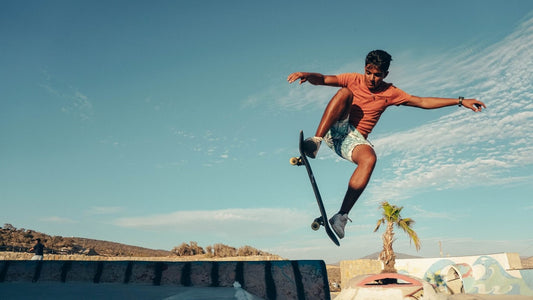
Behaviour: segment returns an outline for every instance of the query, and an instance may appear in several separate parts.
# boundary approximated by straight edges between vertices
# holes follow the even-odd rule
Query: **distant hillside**
[[[52,236],[32,230],[22,228],[18,229],[9,224],[4,224],[4,227],[0,227],[0,251],[4,251],[27,252],[35,243],[35,239],[39,238],[45,246],[45,253],[64,254],[78,254],[108,256],[128,256],[149,257],[168,256],[172,255],[172,251],[156,250],[112,242],[76,237],[70,237]]]
[[[151,257],[188,256],[203,255],[207,257],[255,256],[277,256],[259,250],[249,246],[238,248],[239,249],[221,244],[217,244],[203,248],[198,246],[196,242],[184,243],[176,247],[170,251],[164,250],[157,250],[106,241],[76,237],[70,237],[52,236],[32,230],[22,228],[18,229],[10,224],[5,224],[0,229],[0,251],[27,252],[35,243],[35,239],[39,238],[45,246],[45,253],[52,254],[63,254],[67,255],[78,254],[90,256],[125,257]]]

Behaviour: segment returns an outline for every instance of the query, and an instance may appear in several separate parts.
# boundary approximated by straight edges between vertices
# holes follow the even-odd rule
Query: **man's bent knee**
[[[347,104],[351,105],[352,103],[353,97],[353,93],[348,88],[344,87],[344,88],[339,89],[333,98],[334,99],[338,100],[336,101],[341,101],[345,104]]]
[[[333,98],[332,97],[332,102],[341,107],[342,107],[342,111],[340,120],[345,119],[348,115],[350,111],[353,99],[353,93],[347,88],[342,88],[337,91],[337,92]]]
[[[347,87],[344,87],[340,88],[337,92],[337,93],[339,96],[350,97],[350,99],[353,95],[353,94],[350,89],[346,88]]]
[[[373,169],[377,161],[377,158],[375,153],[372,147],[368,145],[359,145],[353,150],[352,154],[352,158],[353,162],[357,164],[360,167],[366,168]]]

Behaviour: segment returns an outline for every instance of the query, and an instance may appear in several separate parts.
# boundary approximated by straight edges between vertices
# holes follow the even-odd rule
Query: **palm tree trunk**
[[[382,273],[396,273],[397,271],[395,268],[395,254],[392,246],[394,239],[393,227],[394,223],[387,221],[387,228],[385,232],[382,237],[383,241],[383,249],[380,255],[380,260],[383,262],[384,266]]]

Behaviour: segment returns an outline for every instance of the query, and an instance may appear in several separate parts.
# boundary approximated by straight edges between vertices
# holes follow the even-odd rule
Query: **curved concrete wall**
[[[533,296],[533,269],[525,270],[521,269],[520,256],[516,253],[501,253],[496,254],[473,256],[438,258],[397,259],[395,266],[399,274],[406,274],[420,278],[436,286],[440,291],[457,293],[462,291],[472,294],[505,294],[512,295]],[[372,265],[365,261],[341,261],[341,280],[344,288],[346,283],[353,277],[362,273],[379,273],[378,265],[382,262],[375,261]],[[362,268],[368,265],[374,269]],[[356,274],[353,270],[359,271]]]
[[[117,261],[0,261],[0,288],[2,283],[17,282],[74,282],[113,283],[154,285],[172,285],[190,287],[232,287],[234,282],[239,282],[246,291],[264,299],[330,299],[330,294],[326,268],[324,261],[301,260],[303,261],[247,261],[219,262],[211,261],[177,262]]]

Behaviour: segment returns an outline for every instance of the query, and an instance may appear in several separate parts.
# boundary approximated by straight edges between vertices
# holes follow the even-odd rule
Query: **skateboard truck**
[[[291,158],[290,159],[290,164],[292,165],[299,166],[304,165],[303,161],[302,161],[301,157],[293,157]]]
[[[315,218],[312,224],[311,225],[312,230],[317,231],[319,228],[320,230],[320,226],[324,226],[324,220],[321,215],[320,217]]]

